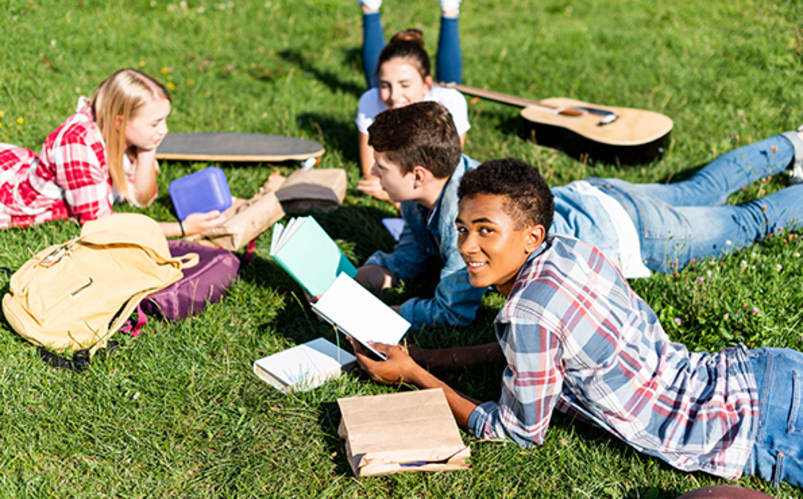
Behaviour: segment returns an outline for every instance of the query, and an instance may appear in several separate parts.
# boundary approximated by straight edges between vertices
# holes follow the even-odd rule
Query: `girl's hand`
[[[359,180],[358,186],[358,190],[364,194],[366,194],[380,200],[391,201],[390,197],[382,187],[378,178],[374,177]]]
[[[133,188],[134,203],[138,206],[147,206],[151,204],[155,198],[157,186],[156,176],[159,172],[158,164],[155,158],[155,148],[152,150],[146,150],[139,148],[133,148],[134,159],[133,159],[135,168]]]
[[[222,224],[226,219],[221,212],[217,210],[204,213],[195,213],[191,214],[184,219],[182,223],[186,235],[196,234],[213,227]]]

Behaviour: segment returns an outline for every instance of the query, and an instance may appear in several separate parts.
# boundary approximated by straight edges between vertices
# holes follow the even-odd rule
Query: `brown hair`
[[[123,157],[126,148],[124,131],[128,122],[142,106],[151,101],[163,98],[170,100],[170,96],[164,86],[149,75],[133,69],[127,68],[118,70],[99,85],[92,100],[92,107],[96,122],[106,146],[107,163],[114,188],[130,201],[136,201],[123,171]],[[122,116],[122,121],[118,130],[115,124],[116,116]]]
[[[419,165],[431,171],[436,178],[446,178],[452,174],[461,157],[460,139],[450,113],[440,104],[430,101],[422,101],[399,108],[390,109],[378,114],[369,129],[369,144],[376,151],[385,153],[389,161],[399,165],[403,175],[411,172],[414,166]]]
[[[396,58],[401,58],[410,61],[421,75],[422,79],[426,79],[430,74],[430,59],[424,47],[423,33],[419,30],[414,28],[410,28],[399,32],[394,35],[380,53],[376,68],[377,75],[380,71],[384,63]]]

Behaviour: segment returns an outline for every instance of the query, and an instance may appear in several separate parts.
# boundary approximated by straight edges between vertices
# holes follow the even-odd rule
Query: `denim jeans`
[[[462,75],[462,57],[458,26],[458,18],[449,18],[441,16],[441,19],[437,53],[436,58],[436,71],[435,76],[437,82],[449,82],[460,83]],[[362,52],[363,68],[367,86],[370,88],[378,86],[377,65],[380,53],[385,44],[380,13],[363,14],[363,43]]]
[[[754,475],[776,484],[785,481],[797,487],[803,487],[803,410],[801,410],[801,398],[803,398],[803,353],[794,350],[778,348],[751,349],[749,354],[758,388],[759,400],[759,420],[754,447],[744,470],[744,475]]]
[[[647,267],[653,270],[666,273],[685,267],[693,259],[719,257],[751,244],[782,228],[798,229],[803,227],[803,184],[788,187],[765,197],[739,205],[723,205],[729,195],[761,178],[779,173],[789,166],[795,155],[793,143],[786,136],[778,135],[722,155],[704,167],[687,180],[668,184],[636,184],[617,179],[588,179],[588,181],[619,201],[633,221],[639,234],[642,258]]]

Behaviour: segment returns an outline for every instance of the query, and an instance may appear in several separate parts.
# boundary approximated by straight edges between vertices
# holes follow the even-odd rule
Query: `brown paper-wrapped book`
[[[290,214],[306,213],[312,211],[330,211],[340,206],[345,196],[347,180],[345,170],[338,168],[328,169],[296,170],[290,175],[276,192],[277,197],[286,212]]]
[[[457,425],[441,388],[381,395],[337,399],[342,418],[338,432],[346,441],[345,445],[347,458],[356,477],[416,471],[440,471],[466,469],[471,466],[465,461],[470,455],[470,448],[463,443]]]
[[[226,220],[222,225],[207,230],[199,234],[188,236],[187,240],[211,246],[221,247],[233,251],[237,250],[246,245],[284,216],[286,212],[291,214],[319,210],[329,210],[339,207],[344,198],[346,189],[346,175],[344,169],[319,169],[305,171],[297,170],[286,178],[275,172],[251,199],[235,199],[231,206],[223,214]]]
[[[233,251],[237,250],[246,245],[273,224],[284,216],[284,212],[275,194],[271,184],[274,180],[268,180],[253,197],[247,200],[237,199],[231,205],[223,214],[226,219],[224,223],[198,234],[186,237],[187,240],[210,246],[220,247]]]

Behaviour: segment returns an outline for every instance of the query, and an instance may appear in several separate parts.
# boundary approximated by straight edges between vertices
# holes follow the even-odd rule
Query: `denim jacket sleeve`
[[[443,264],[433,298],[413,298],[405,302],[401,308],[401,314],[417,329],[427,326],[464,326],[472,321],[481,302],[487,288],[475,288],[470,284],[464,262],[458,250],[455,220],[458,210],[457,187],[464,170],[459,168],[455,177],[444,188],[436,214],[437,220],[430,221],[438,227],[432,229],[439,241],[438,252]]]
[[[435,249],[426,244],[427,240],[426,221],[418,211],[413,203],[405,202],[402,206],[402,214],[405,221],[405,225],[398,242],[391,253],[378,251],[374,253],[366,260],[365,265],[377,265],[387,268],[397,279],[406,279],[414,277],[420,273],[426,260],[437,253]]]
[[[412,298],[403,303],[400,310],[401,315],[411,323],[413,329],[420,329],[426,326],[450,325],[463,326],[472,321],[487,288],[474,288],[470,284],[463,260],[457,249],[457,233],[455,223],[458,208],[457,187],[466,167],[474,168],[478,163],[464,156],[452,177],[443,190],[436,209],[430,217],[413,202],[402,203],[402,212],[406,225],[399,242],[391,254],[376,252],[365,263],[385,266],[397,277],[403,279],[413,277],[422,271],[424,261],[437,256],[443,264],[433,298]]]

